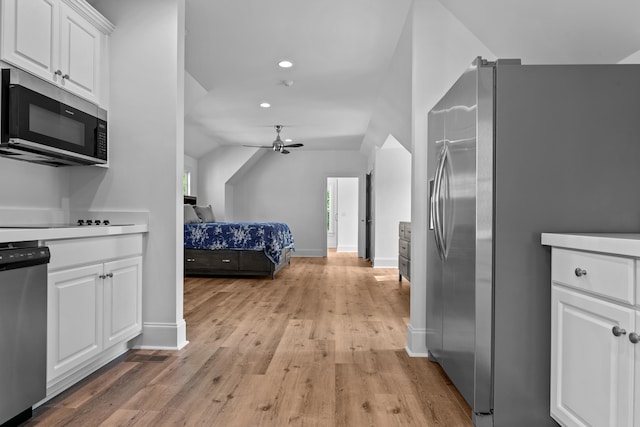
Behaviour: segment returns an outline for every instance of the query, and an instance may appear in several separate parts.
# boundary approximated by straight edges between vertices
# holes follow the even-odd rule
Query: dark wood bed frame
[[[263,251],[245,250],[227,250],[221,249],[217,250],[201,249],[184,249],[184,275],[211,276],[259,276],[270,275],[273,280],[277,272],[285,266],[290,263],[291,255],[291,248],[285,248],[282,253],[280,263],[276,265],[267,257]],[[189,204],[196,205],[196,197],[192,196],[184,196],[184,203]]]

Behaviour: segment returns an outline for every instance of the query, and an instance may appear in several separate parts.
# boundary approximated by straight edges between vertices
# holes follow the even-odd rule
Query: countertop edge
[[[62,228],[40,229],[22,228],[0,229],[0,242],[35,241],[45,241],[67,239],[95,237],[110,236],[141,233],[148,233],[148,224],[138,224],[136,225],[111,226],[95,227],[68,227]]]
[[[541,238],[541,244],[550,246],[604,253],[636,257],[640,257],[640,234],[630,233],[571,233],[567,234],[557,233],[542,233]]]

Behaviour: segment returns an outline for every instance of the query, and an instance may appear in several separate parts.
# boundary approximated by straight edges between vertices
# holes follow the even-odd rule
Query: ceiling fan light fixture
[[[278,62],[278,66],[282,68],[290,68],[294,65],[293,64],[291,61],[287,60],[280,60],[282,61]]]
[[[293,141],[292,140],[291,138],[286,138],[284,141],[288,143]]]
[[[271,104],[267,102],[263,102],[259,104],[261,108],[267,108],[271,107]]]

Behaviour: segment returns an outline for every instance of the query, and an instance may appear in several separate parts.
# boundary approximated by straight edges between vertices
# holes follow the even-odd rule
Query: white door
[[[337,224],[337,252],[358,252],[358,230],[359,226],[358,215],[358,197],[359,191],[358,178],[337,178],[337,204],[336,208]]]
[[[337,229],[336,216],[337,194],[337,178],[328,178],[327,181],[327,248],[337,248]]]
[[[99,77],[101,50],[101,40],[102,34],[82,17],[62,2],[61,17],[61,26],[60,67],[63,76],[62,85],[69,90],[92,101],[97,102],[98,97]]]
[[[632,388],[633,384],[633,348],[630,344],[626,334],[619,332],[617,337],[613,332],[613,327],[618,327],[625,330],[627,334],[632,330],[634,323],[634,314],[633,310],[553,285],[552,290],[551,413],[559,421],[567,426],[632,426],[633,420]]]
[[[103,293],[102,264],[70,269],[48,274],[48,310],[47,381],[54,379],[96,355],[102,351],[102,319]]]
[[[57,67],[59,40],[58,18],[59,10],[57,1],[49,0],[2,0],[2,59],[29,71],[49,81],[55,80]]]
[[[141,278],[142,270],[142,257],[137,257],[106,263],[104,267],[105,280],[104,285],[105,296],[104,315],[104,329],[105,349],[119,342],[132,338],[142,330],[141,297],[142,282]]]

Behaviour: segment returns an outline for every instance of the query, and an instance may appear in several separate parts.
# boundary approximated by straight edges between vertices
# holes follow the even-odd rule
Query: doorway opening
[[[326,184],[326,222],[325,227],[326,229],[327,255],[338,252],[353,252],[358,253],[359,231],[359,177],[328,177]]]

